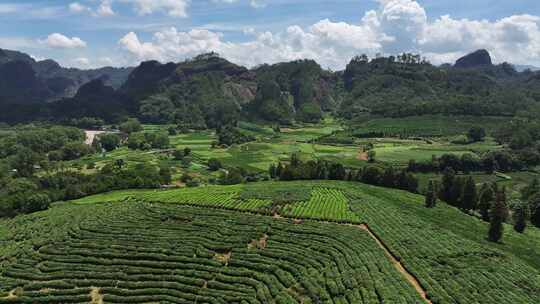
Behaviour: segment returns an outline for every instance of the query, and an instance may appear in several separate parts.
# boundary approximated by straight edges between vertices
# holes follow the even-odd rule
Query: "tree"
[[[456,177],[453,183],[450,191],[450,195],[447,202],[448,203],[453,206],[457,207],[461,207],[461,200],[465,183],[465,179],[462,177]]]
[[[508,211],[506,203],[506,195],[504,187],[502,190],[498,191],[497,190],[495,202],[492,207],[490,211],[490,225],[488,233],[488,239],[493,242],[500,242],[502,238],[504,231],[504,223],[508,215]]]
[[[469,129],[467,135],[472,142],[477,142],[481,141],[485,138],[486,134],[485,129],[481,127],[476,126]]]
[[[39,162],[43,159],[43,156],[37,153],[26,147],[19,148],[17,152],[13,157],[11,161],[11,167],[17,171],[17,175],[23,177],[29,177],[33,175]]]
[[[150,133],[146,133],[149,134],[153,134],[150,137],[152,148],[157,149],[165,149],[169,148],[170,144],[170,142],[169,137],[167,132],[159,132],[154,134]]]
[[[396,173],[394,168],[392,167],[394,166],[390,166],[385,169],[382,179],[382,186],[389,188],[393,188],[395,187],[397,183],[396,178]]]
[[[183,159],[185,155],[183,151],[181,150],[176,150],[173,152],[173,156],[174,160],[180,161],[183,160]]]
[[[190,167],[192,161],[190,157],[183,157],[182,161],[181,159],[182,165],[182,167],[186,169]]]
[[[116,149],[120,144],[120,138],[117,134],[107,133],[105,134],[99,135],[98,140],[101,145],[101,147],[107,151],[112,151]]]
[[[172,177],[171,168],[167,166],[161,166],[159,170],[160,181],[162,185],[167,185],[171,183],[172,179]]]
[[[425,204],[427,208],[433,208],[436,206],[437,198],[437,192],[436,188],[435,181],[431,180],[429,182],[425,200]]]
[[[538,193],[534,195],[529,199],[529,207],[531,211],[531,223],[535,226],[540,228],[540,193]]]
[[[440,193],[440,196],[441,200],[448,202],[452,195],[451,194],[455,178],[455,171],[450,167],[446,167],[444,170],[442,180],[442,185]]]
[[[489,211],[491,208],[494,198],[494,193],[493,189],[489,184],[485,183],[484,183],[481,189],[480,194],[478,209],[480,213],[482,218],[485,222],[490,220]]]
[[[122,159],[117,159],[115,162],[116,169],[117,167],[120,171],[122,169],[125,164],[125,161]]]
[[[346,176],[346,171],[342,164],[337,163],[333,163],[330,167],[329,172],[329,179],[334,180],[344,180]]]
[[[24,213],[30,213],[48,209],[51,202],[51,199],[45,194],[34,194],[25,198],[22,202],[21,211]]]
[[[222,168],[222,164],[221,163],[218,159],[213,158],[208,160],[208,167],[210,171],[217,171],[221,169]],[[271,167],[274,166],[272,163]],[[275,170],[275,167],[274,168]]]
[[[143,129],[141,124],[138,119],[134,118],[128,118],[124,123],[120,124],[119,129],[123,132],[129,134],[136,132],[142,131]]]
[[[522,203],[524,202],[519,201],[514,205],[513,212],[514,226],[514,230],[519,233],[523,233],[525,231],[527,224],[527,220],[529,217],[529,210],[527,204]]]
[[[272,163],[269,167],[269,174],[270,178],[274,179],[275,178],[277,177],[277,169],[276,165]]]
[[[376,152],[377,151],[371,150],[369,152],[368,150],[367,157],[369,159],[367,159],[369,163],[371,163],[375,162]]]
[[[382,175],[383,173],[381,169],[375,166],[369,166],[362,170],[362,172],[361,181],[364,183],[374,185],[379,185],[381,181]]]
[[[464,211],[469,212],[476,209],[477,199],[477,194],[476,185],[472,177],[469,177],[465,183],[463,190],[463,193],[461,199],[461,207]]]

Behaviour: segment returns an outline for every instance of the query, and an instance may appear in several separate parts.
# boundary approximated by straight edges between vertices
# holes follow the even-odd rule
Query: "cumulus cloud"
[[[77,37],[70,38],[63,35],[59,33],[53,33],[48,36],[45,40],[41,40],[40,42],[50,47],[55,48],[62,48],[66,49],[79,48],[83,48],[87,46],[86,42]]]
[[[112,4],[111,0],[103,0],[99,6],[96,11],[96,14],[99,16],[114,16],[115,14],[115,13],[112,8]]]
[[[316,60],[325,67],[336,69],[343,69],[352,56],[364,53],[373,56],[378,53],[387,54],[395,54],[403,52],[419,52],[435,63],[451,62],[469,52],[481,48],[486,48],[491,52],[496,62],[508,61],[514,63],[540,63],[540,17],[529,15],[517,15],[494,21],[461,19],[455,19],[450,16],[442,16],[432,21],[428,20],[425,9],[415,0],[379,0],[379,9],[366,12],[357,24],[331,21],[326,19],[307,27],[291,26],[280,32],[257,32],[252,29],[245,31],[254,38],[246,42],[227,42],[219,32],[202,29],[196,29],[184,32],[173,27],[156,32],[150,41],[141,41],[135,32],[131,32],[124,36],[119,42],[122,47],[137,60],[156,59],[162,61],[178,61],[205,52],[215,51],[231,61],[248,66],[307,58]],[[156,5],[145,9],[140,8],[142,14],[157,10]],[[154,1],[162,4],[169,1]],[[220,0],[228,2],[235,2],[231,0]]]

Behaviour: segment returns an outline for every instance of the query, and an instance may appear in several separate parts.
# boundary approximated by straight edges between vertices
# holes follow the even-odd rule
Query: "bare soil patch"
[[[264,249],[266,248],[268,239],[268,235],[266,234],[264,234],[261,238],[257,240],[253,240],[248,244],[248,248],[251,249]]]
[[[228,264],[231,259],[232,255],[232,251],[225,251],[227,252],[219,253],[215,253],[213,258],[226,266],[228,266]]]
[[[357,160],[368,161],[369,157],[368,158],[368,153],[363,151],[357,154]]]
[[[103,296],[100,292],[100,288],[94,287],[92,287],[91,290],[90,294],[91,296],[91,304],[103,304]]]

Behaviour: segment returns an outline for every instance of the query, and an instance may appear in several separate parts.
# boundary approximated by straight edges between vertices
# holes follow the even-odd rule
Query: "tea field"
[[[485,241],[487,224],[440,203],[435,209],[423,208],[423,196],[356,183],[311,181],[307,182],[267,182],[230,186],[210,186],[197,188],[155,191],[120,191],[58,204],[46,211],[0,221],[0,303],[468,303],[538,303],[540,299],[540,229],[528,228],[524,234],[515,233],[508,225],[501,245]]]

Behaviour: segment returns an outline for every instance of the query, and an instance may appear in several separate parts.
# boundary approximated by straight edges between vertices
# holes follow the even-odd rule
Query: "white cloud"
[[[366,12],[358,24],[335,22],[325,19],[307,27],[291,26],[280,32],[259,32],[249,29],[243,32],[253,37],[250,41],[237,43],[225,41],[219,32],[199,29],[183,32],[174,27],[156,32],[151,41],[141,41],[133,31],[120,39],[120,45],[137,60],[156,59],[162,61],[178,61],[205,52],[215,51],[231,61],[248,66],[307,58],[316,60],[325,67],[336,69],[343,69],[352,56],[364,53],[372,56],[377,53],[392,54],[403,52],[419,52],[435,63],[451,62],[467,53],[483,47],[491,52],[496,62],[508,61],[519,64],[540,64],[540,17],[528,15],[517,15],[494,21],[480,20],[456,19],[449,16],[443,16],[429,22],[425,9],[417,2],[412,0],[379,0],[379,9]],[[147,13],[155,9],[147,8]]]
[[[102,0],[101,3],[97,9],[96,14],[96,15],[101,16],[113,16],[116,14],[115,13],[112,8],[112,1],[110,0]]]
[[[77,48],[83,48],[87,46],[86,42],[77,37],[74,37],[70,38],[63,35],[59,33],[53,33],[48,36],[45,40],[41,40],[40,42],[47,45],[48,46],[54,48],[62,48],[66,49]]]
[[[79,57],[81,58],[76,58],[72,61],[77,65],[75,66],[84,67],[88,67],[90,64],[90,60],[88,58],[84,57]]]
[[[77,2],[72,2],[74,3],[70,3],[68,7],[70,11],[70,12],[77,13],[90,12],[91,10],[90,8]]]
[[[138,14],[142,16],[152,14],[158,12],[166,13],[170,16],[175,17],[180,17],[184,18],[188,16],[187,12],[187,8],[189,4],[190,0],[119,0],[119,1],[133,4],[135,10]]]
[[[70,12],[77,14],[88,14],[94,17],[107,17],[116,15],[112,7],[113,0],[101,0],[99,5],[95,9],[77,2],[70,3],[68,7]]]

